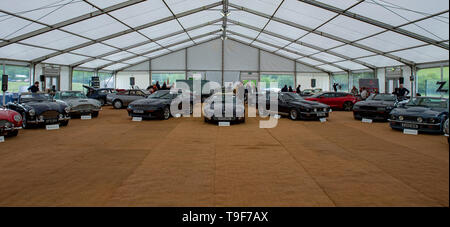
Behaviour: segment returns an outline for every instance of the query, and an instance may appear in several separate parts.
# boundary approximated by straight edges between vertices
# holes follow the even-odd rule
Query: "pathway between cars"
[[[131,122],[124,110],[116,110],[106,107],[98,119],[83,121],[79,119],[71,120],[68,127],[57,131],[47,131],[43,129],[22,130],[17,138],[9,139],[0,146],[0,206],[449,206],[449,156],[447,140],[442,136],[425,135],[409,136],[390,129],[386,123],[364,124],[353,120],[351,113],[333,111],[329,123],[292,121],[285,118],[280,119],[278,127],[273,129],[258,129],[259,119],[248,118],[245,124],[222,127],[204,123],[202,118],[187,118],[158,121]]]

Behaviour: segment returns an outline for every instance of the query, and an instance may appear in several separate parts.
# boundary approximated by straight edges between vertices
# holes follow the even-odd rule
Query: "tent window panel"
[[[332,84],[336,83],[340,86],[338,86],[338,91],[348,92],[349,90],[349,79],[348,74],[334,74],[332,77]]]
[[[30,69],[29,67],[21,66],[5,65],[5,72],[3,72],[3,65],[0,65],[0,75],[2,75],[4,74],[8,75],[8,92],[25,92],[30,85]],[[0,84],[2,80],[1,76],[0,77]]]
[[[352,86],[354,86],[359,89],[360,89],[359,84],[359,80],[362,79],[371,79],[375,78],[374,73],[372,72],[362,72],[360,73],[352,73],[350,79],[352,83]]]
[[[267,74],[267,73],[261,75],[260,82],[264,82],[267,84],[265,85],[267,89],[273,89],[277,90],[281,89],[286,85],[287,87],[291,86],[294,90],[295,88],[294,75],[290,74]],[[275,82],[279,84],[275,87],[271,87],[270,83],[273,82],[271,83]]]
[[[115,83],[114,76],[112,73],[108,73],[100,72],[97,74],[100,80],[100,87],[103,88],[113,88],[115,87]]]
[[[94,72],[77,70],[75,70],[73,71],[72,82],[72,90],[75,91],[84,91],[83,85],[85,85],[89,86],[91,81],[91,79],[94,75]]]
[[[449,97],[449,93],[443,94],[436,91],[440,86],[436,83],[440,81],[445,81],[447,82],[445,86],[444,85],[444,89],[449,89],[449,67],[444,67],[443,70],[443,78],[441,78],[441,68],[439,67],[437,68],[432,68],[422,69],[417,71],[417,80],[418,78],[417,92],[421,94],[422,96],[439,97],[443,96],[444,97],[448,98]]]
[[[176,81],[181,80],[185,80],[185,73],[183,72],[160,72],[156,73],[152,73],[152,84],[156,84],[156,82],[159,82],[161,86],[162,86],[165,81],[168,85],[171,85],[175,83]]]

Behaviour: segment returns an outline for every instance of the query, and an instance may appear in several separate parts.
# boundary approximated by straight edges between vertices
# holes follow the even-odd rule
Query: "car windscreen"
[[[317,98],[323,95],[325,93],[317,93],[317,94],[310,96],[313,98]]]
[[[418,106],[432,108],[439,108],[446,109],[448,106],[448,100],[444,99],[434,98],[413,98],[405,105],[408,106]]]
[[[48,101],[52,99],[51,98],[50,95],[46,94],[39,94],[33,93],[35,94],[22,94],[20,97],[20,101],[21,103],[32,102]]]
[[[81,92],[61,92],[59,95],[61,99],[65,99],[80,98],[87,98],[86,95]]]
[[[287,101],[302,100],[304,99],[298,94],[296,93],[283,93],[283,98]]]
[[[368,100],[381,101],[395,101],[396,99],[397,98],[393,95],[387,94],[375,94],[371,95],[368,99]]]
[[[170,91],[168,90],[164,91],[158,91],[154,93],[147,98],[151,99],[169,99],[171,98]]]

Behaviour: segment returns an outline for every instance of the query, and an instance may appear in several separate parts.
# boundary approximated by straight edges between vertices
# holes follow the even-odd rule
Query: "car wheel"
[[[113,103],[113,107],[116,109],[122,109],[123,105],[121,101],[119,100],[115,100]]]
[[[22,115],[22,126],[24,129],[28,129],[29,127],[27,121],[26,115],[24,112]]]
[[[105,101],[104,99],[100,99],[99,102],[100,100],[101,106],[104,106],[106,102]]]
[[[294,109],[291,110],[289,115],[291,120],[297,120],[298,118],[298,111]]]
[[[99,116],[99,112],[97,111],[93,112],[92,113],[92,117],[97,118]]]
[[[170,109],[167,107],[166,106],[163,110],[163,114],[162,119],[164,120],[168,120],[170,117]]]
[[[69,121],[67,119],[66,121],[60,122],[60,126],[64,127],[68,125]]]
[[[16,137],[17,136],[19,131],[18,130],[14,130],[14,131],[8,133],[7,136],[8,137]]]
[[[351,111],[353,108],[353,103],[351,102],[345,102],[343,105],[343,109],[346,111]]]

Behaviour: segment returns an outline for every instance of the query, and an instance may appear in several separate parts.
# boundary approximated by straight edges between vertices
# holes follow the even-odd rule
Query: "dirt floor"
[[[71,120],[68,127],[55,131],[40,129],[22,130],[17,138],[12,138],[0,144],[0,206],[445,206],[449,207],[449,146],[445,137],[438,135],[406,135],[390,129],[387,123],[365,124],[354,120],[350,112],[333,112],[328,123],[295,121],[283,118],[275,129],[259,129],[259,118],[249,118],[245,124],[222,127],[204,123],[202,118],[186,118],[163,121],[156,120],[133,123],[124,110],[116,110],[106,107],[98,119],[84,121],[79,119]]]

